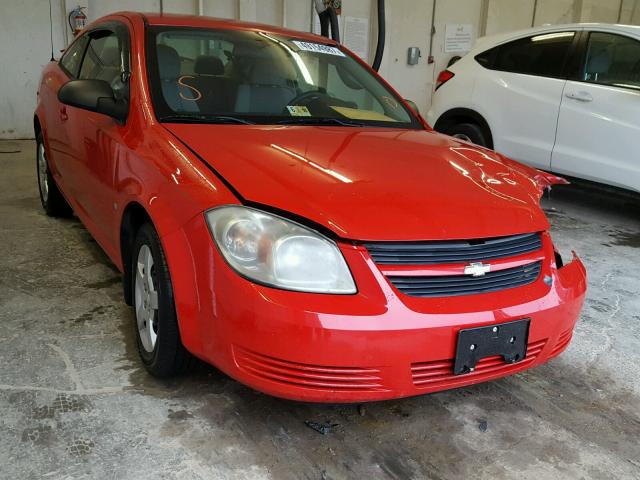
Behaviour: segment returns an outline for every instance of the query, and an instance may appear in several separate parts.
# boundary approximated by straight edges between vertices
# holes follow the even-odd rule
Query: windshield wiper
[[[327,124],[354,127],[365,127],[363,123],[347,119],[343,119],[335,117],[323,117],[319,118],[309,117],[297,117],[293,118],[289,118],[277,122],[278,124],[289,125],[325,125]]]
[[[178,114],[174,115],[168,115],[160,118],[160,121],[174,122],[179,123],[196,123],[219,124],[239,124],[252,125],[255,123],[238,117],[223,115],[188,114]]]

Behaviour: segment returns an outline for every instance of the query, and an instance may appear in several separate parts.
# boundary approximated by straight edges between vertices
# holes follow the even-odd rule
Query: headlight
[[[246,207],[228,206],[214,209],[206,212],[205,216],[214,240],[223,256],[232,268],[242,275],[257,282],[285,289],[308,292],[340,294],[352,294],[356,292],[355,284],[343,256],[335,243],[316,232],[284,218]]]

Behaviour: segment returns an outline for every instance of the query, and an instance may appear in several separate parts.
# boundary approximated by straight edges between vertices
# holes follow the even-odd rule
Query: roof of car
[[[135,15],[142,15],[148,25],[157,26],[175,26],[201,28],[232,29],[237,30],[253,30],[279,34],[326,43],[333,43],[333,40],[315,34],[288,29],[265,24],[195,15],[169,14],[128,12],[118,12],[116,15],[130,16]]]
[[[593,23],[572,23],[568,24],[546,25],[536,27],[492,35],[479,38],[474,46],[474,50],[485,48],[518,38],[539,33],[552,32],[575,29],[586,30],[592,29],[599,30],[604,30],[619,33],[626,33],[640,38],[640,26],[619,24]]]

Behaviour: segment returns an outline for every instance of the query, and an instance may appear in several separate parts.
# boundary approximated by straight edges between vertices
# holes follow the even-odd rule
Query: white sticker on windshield
[[[300,50],[339,56],[345,56],[345,54],[339,49],[335,47],[316,43],[300,41],[294,41],[293,42]]]
[[[291,116],[307,116],[305,117],[311,116],[311,114],[306,106],[293,106],[289,105],[285,108],[287,108]]]

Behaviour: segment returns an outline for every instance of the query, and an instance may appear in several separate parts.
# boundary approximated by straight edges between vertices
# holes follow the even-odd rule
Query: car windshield
[[[156,27],[149,30],[148,51],[150,84],[155,111],[160,121],[203,123],[309,124],[349,126],[377,126],[399,128],[423,128],[396,95],[350,55],[335,46],[264,32],[222,29],[205,29]]]

